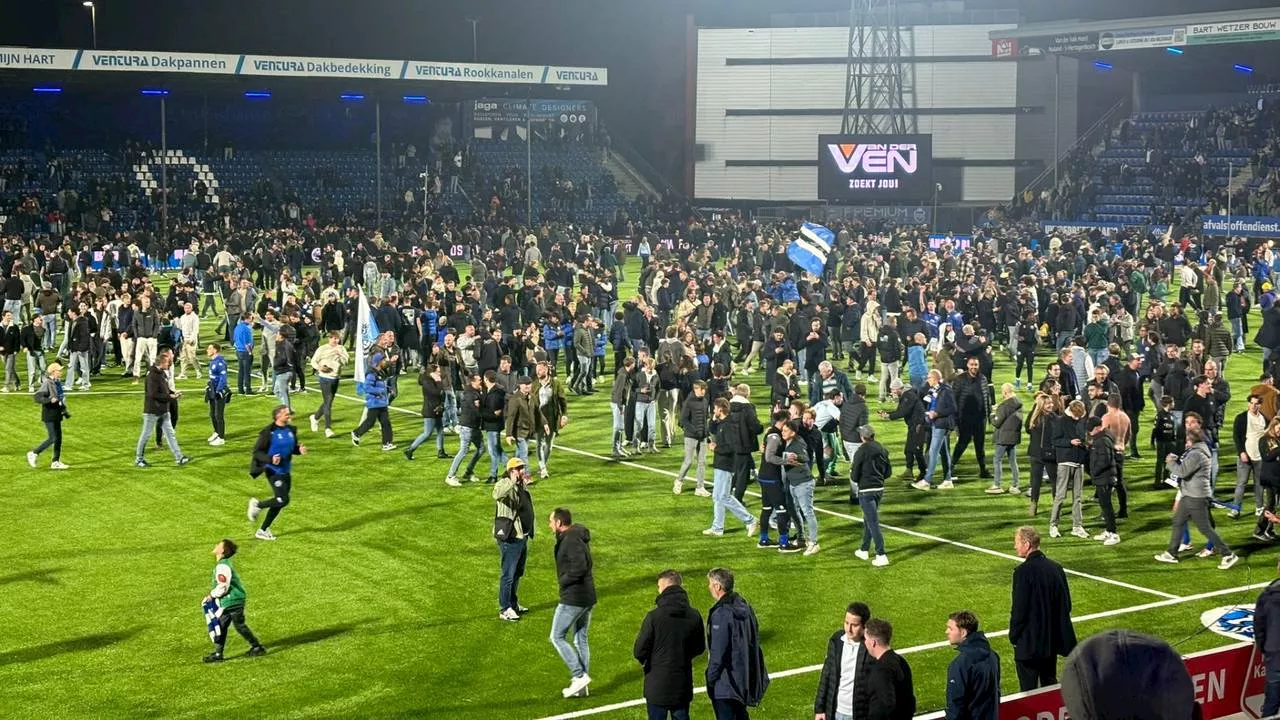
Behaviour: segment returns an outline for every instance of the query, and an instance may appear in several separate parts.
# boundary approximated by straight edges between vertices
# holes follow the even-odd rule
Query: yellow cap
[[[506,462],[505,471],[509,472],[514,469],[518,468],[522,468],[526,465],[525,461],[517,457],[512,457]]]

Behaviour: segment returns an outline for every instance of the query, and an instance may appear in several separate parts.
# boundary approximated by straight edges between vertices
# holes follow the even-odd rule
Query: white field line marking
[[[1270,583],[1263,582],[1188,596],[1177,597],[1129,607],[1089,614],[1072,618],[1074,624],[1193,602],[1248,591],[1265,587]],[[538,720],[570,720],[643,705],[647,702],[643,699],[635,699],[541,718]],[[770,679],[776,679],[821,671],[822,663],[775,672],[769,672]],[[946,640],[895,650],[902,655],[912,654],[946,647],[950,644]],[[988,638],[994,638],[1008,636],[1008,629],[986,634]],[[706,687],[695,687],[694,694],[706,693]],[[931,715],[925,717],[940,717],[940,715]]]
[[[1001,552],[908,529],[881,523],[881,528],[938,543],[946,544],[1017,562],[1022,560],[1015,555]],[[1080,577],[1167,599],[1175,599],[1179,596],[1113,579],[1065,568],[1065,572]],[[647,466],[638,463],[623,461],[620,464],[669,476],[676,477],[677,473]],[[814,508],[818,512],[860,523],[862,518],[824,508]],[[566,451],[603,460],[612,460],[609,457],[557,444],[557,447]],[[760,497],[759,493],[748,491],[753,497]]]

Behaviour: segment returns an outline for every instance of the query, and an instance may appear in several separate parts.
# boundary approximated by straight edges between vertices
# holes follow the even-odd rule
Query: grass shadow
[[[0,653],[0,667],[13,664],[19,664],[37,661],[69,653],[94,651],[102,649],[129,639],[141,631],[141,627],[105,633],[99,633]]]
[[[50,568],[48,569],[40,569],[30,570],[5,576],[0,576],[0,586],[23,582],[28,582],[47,585],[62,585],[61,581],[56,576],[57,574],[63,572],[64,568]]]
[[[325,641],[348,634],[359,627],[367,624],[372,621],[367,619],[337,624],[326,627],[314,629],[273,640],[268,643],[270,650],[277,651]]]
[[[382,510],[355,516],[331,525],[302,528],[291,534],[320,533],[331,533],[342,532],[357,529],[363,526],[394,518],[424,512],[432,506],[424,504],[419,504],[406,507],[387,510]]]

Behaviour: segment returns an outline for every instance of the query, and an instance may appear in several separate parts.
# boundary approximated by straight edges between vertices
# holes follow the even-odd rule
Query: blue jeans
[[[726,509],[743,522],[749,524],[753,518],[742,503],[732,494],[733,476],[732,471],[717,469],[713,471],[713,487],[712,491],[713,503],[713,518],[712,529],[722,531],[724,527]]]
[[[459,428],[459,448],[457,453],[453,459],[448,472],[448,477],[456,477],[456,474],[466,456],[472,447],[472,439],[473,429],[469,427],[463,426]],[[478,446],[475,451],[478,455],[481,450]]]
[[[238,363],[237,376],[238,374],[238,391],[242,394],[250,394],[253,390],[252,382],[253,356],[251,352],[240,351],[236,351],[236,355]]]
[[[135,460],[140,461],[144,459],[147,444],[155,434],[158,425],[175,461],[181,460],[182,456],[170,418],[168,411],[161,414],[143,413],[143,428],[136,447]]]
[[[633,433],[634,441],[637,445],[656,442],[656,415],[657,405],[653,402],[641,402],[637,401],[635,405]],[[640,432],[643,425],[644,433]]]
[[[1261,711],[1262,717],[1271,717],[1280,711],[1280,670],[1275,670],[1267,669],[1266,676],[1265,696]]]
[[[1241,318],[1231,318],[1229,321],[1231,328],[1233,343],[1233,349],[1241,352],[1244,348],[1244,339]]]
[[[1074,335],[1074,332],[1070,331],[1061,331],[1057,333],[1055,345],[1056,352],[1060,352],[1068,344]]]
[[[1088,349],[1087,351],[1088,355],[1092,358],[1095,366],[1102,365],[1110,356],[1109,350],[1105,348],[1099,349]]]
[[[459,420],[457,404],[456,393],[447,390],[444,395],[444,412],[443,416],[442,427],[452,427],[459,424]]]
[[[273,381],[273,393],[282,405],[290,406],[289,389],[289,385],[292,378],[292,372],[280,372],[274,374]]]
[[[499,431],[485,431],[485,444],[486,450],[490,458],[490,469],[489,478],[497,477],[501,465],[505,463],[506,457],[502,447]]]
[[[525,438],[517,438],[515,441],[514,449],[515,456],[528,463],[528,455],[529,439]]]
[[[507,542],[498,541],[501,571],[498,597],[500,610],[504,610],[519,607],[518,594],[518,588],[520,579],[524,573],[527,550],[527,539],[521,539]]]
[[[1003,460],[1007,457],[1012,476],[1010,487],[1015,489],[1019,487],[1019,475],[1017,463],[1017,447],[1012,445],[1001,445],[997,444],[994,461],[994,477],[992,487],[996,488],[1000,488],[1002,484],[1002,480]]]
[[[647,711],[647,720],[685,720],[690,720],[689,709],[689,703],[682,706],[661,706],[650,703],[646,705]]]
[[[945,471],[949,471],[949,460],[950,456],[949,445],[949,429],[932,428],[928,454],[928,464],[925,476],[926,483],[932,484],[935,471],[941,455]]]
[[[439,425],[439,421],[433,417],[423,419],[423,432],[413,440],[408,449],[412,452],[427,441],[434,434],[436,438],[436,446],[439,454],[444,454],[444,441],[443,428]]]
[[[57,314],[42,315],[45,331],[43,347],[47,350],[52,350],[56,347],[57,324]],[[16,315],[14,318],[15,323],[19,321]]]
[[[868,492],[859,494],[859,504],[863,512],[864,528],[861,546],[861,550],[865,551],[869,549],[874,540],[876,555],[885,554],[883,538],[879,521],[879,506],[883,498],[883,492]]]
[[[805,537],[811,544],[818,545],[818,522],[813,502],[814,490],[814,485],[812,481],[798,483],[790,486],[789,491],[792,497],[799,521],[803,523]]]
[[[557,604],[552,621],[550,640],[569,670],[572,678],[577,678],[589,674],[590,654],[588,636],[592,608]],[[573,642],[569,642],[565,637],[572,632]]]
[[[611,403],[612,417],[612,429],[614,433],[621,433],[625,432],[625,415],[624,406],[616,403]]]

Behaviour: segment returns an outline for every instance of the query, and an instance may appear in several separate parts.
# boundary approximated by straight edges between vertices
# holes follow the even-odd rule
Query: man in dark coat
[[[863,630],[872,616],[868,606],[860,602],[853,602],[847,607],[843,629],[833,634],[829,640],[814,703],[815,720],[836,720],[838,715],[863,720],[867,717],[867,678],[874,663],[864,645]],[[843,686],[842,674],[850,670],[853,674],[853,681],[847,688]]]
[[[1040,551],[1040,534],[1029,525],[1016,529],[1014,544],[1016,554],[1025,561],[1014,570],[1009,638],[1014,648],[1015,665],[1021,692],[1056,684],[1057,656],[1067,656],[1077,643],[1070,615],[1072,607],[1069,584],[1062,566],[1048,558]]]
[[[864,631],[864,643],[868,653],[874,661],[867,678],[867,720],[910,720],[915,714],[916,706],[911,669],[905,660],[891,649],[892,627],[888,621],[878,618],[869,621]]]
[[[962,610],[951,614],[946,625],[946,633],[949,643],[957,649],[957,655],[948,666],[946,692],[945,720],[997,720],[999,713],[1000,691],[1000,663],[998,655],[992,650],[986,637],[979,629],[979,621],[970,611]]]
[[[644,673],[644,697],[647,703],[648,717],[675,720],[689,720],[689,708],[693,695],[692,661],[706,650],[702,618],[691,606],[679,572],[669,569],[658,575],[658,596],[655,602],[656,607],[645,616],[634,646],[633,655],[642,666]]]
[[[1258,651],[1262,656],[1266,672],[1266,687],[1262,713],[1262,717],[1273,717],[1280,709],[1280,580],[1274,580],[1266,587],[1257,599],[1254,616],[1254,626],[1255,642]]]
[[[768,676],[759,642],[759,625],[754,611],[744,598],[734,591],[734,580],[732,572],[724,568],[714,568],[708,574],[708,590],[716,602],[707,615],[708,660],[705,672],[705,686],[717,720],[748,720],[747,707],[757,705],[769,686]]]
[[[549,519],[549,527],[556,537],[554,553],[559,589],[559,600],[552,620],[551,641],[570,671],[572,683],[561,692],[565,698],[584,695],[590,682],[589,667],[588,633],[592,610],[597,600],[593,577],[593,562],[590,546],[590,533],[583,525],[574,524],[570,509],[561,507],[554,510]],[[570,635],[574,638],[571,644],[565,637]]]

